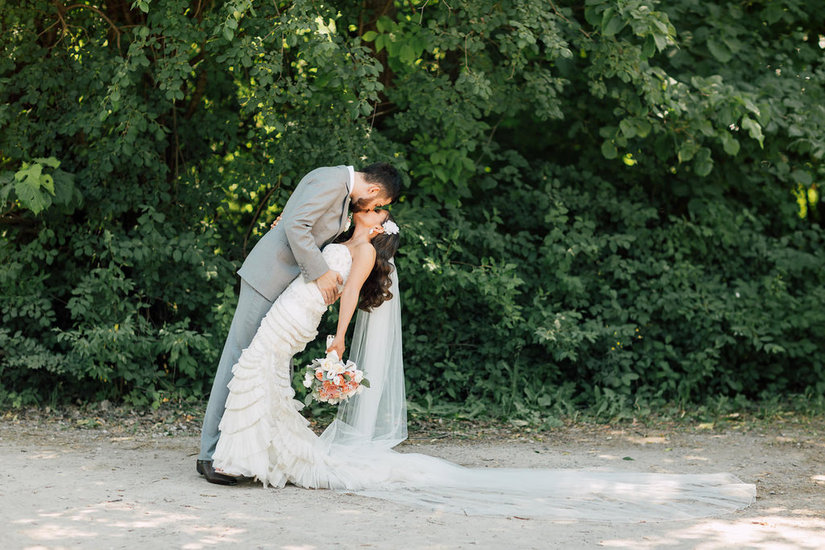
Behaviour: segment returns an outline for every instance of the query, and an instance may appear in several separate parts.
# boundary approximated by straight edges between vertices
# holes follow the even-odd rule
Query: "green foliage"
[[[563,414],[568,404],[592,404],[595,414],[613,417],[672,402],[686,406],[712,395],[741,395],[751,397],[825,387],[818,332],[825,324],[825,316],[818,306],[825,290],[825,257],[822,232],[788,219],[796,228],[778,236],[765,235],[765,226],[736,200],[694,198],[683,216],[670,214],[641,187],[627,187],[605,181],[591,172],[549,165],[537,166],[529,184],[509,170],[487,176],[497,180],[496,193],[485,198],[483,207],[454,209],[440,216],[424,210],[404,210],[406,233],[414,234],[403,245],[402,274],[421,264],[426,275],[413,278],[404,294],[408,384],[415,394],[428,394],[434,403],[442,400],[495,403],[494,410],[511,415],[538,409],[551,416]]]
[[[27,0],[3,8],[0,23],[0,398],[14,404],[68,398],[125,400],[149,406],[165,396],[204,396],[235,307],[235,268],[285,202],[300,177],[315,166],[391,160],[409,177],[401,202],[393,208],[402,226],[401,270],[408,391],[417,411],[448,411],[463,403],[463,415],[497,414],[550,424],[585,407],[601,417],[626,417],[656,406],[728,399],[737,403],[791,392],[818,396],[825,388],[823,345],[825,282],[821,198],[825,127],[822,13],[812,0],[711,5],[695,1],[590,0],[586,2],[425,0],[346,2],[137,0],[123,6]],[[321,353],[317,342],[296,363]],[[331,314],[320,332],[330,332],[336,316]]]
[[[72,202],[80,198],[73,185],[73,175],[58,169],[61,162],[52,157],[34,159],[32,163],[23,162],[20,170],[13,173],[9,172],[0,175],[0,200],[4,203],[17,200],[23,208],[30,210],[36,215],[53,204],[65,207],[71,206]]]

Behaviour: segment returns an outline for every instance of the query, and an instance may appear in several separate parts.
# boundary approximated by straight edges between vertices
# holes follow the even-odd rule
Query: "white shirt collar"
[[[348,192],[351,193],[353,189],[354,185],[354,167],[352,166],[347,166],[348,172],[349,178],[348,176],[347,184]]]

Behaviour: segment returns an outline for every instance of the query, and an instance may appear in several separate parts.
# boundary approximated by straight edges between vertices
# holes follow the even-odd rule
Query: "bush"
[[[820,333],[825,326],[825,314],[815,305],[823,295],[825,268],[821,230],[796,217],[767,236],[765,223],[738,201],[719,197],[692,200],[684,214],[667,214],[668,200],[657,202],[642,185],[610,182],[584,170],[547,165],[524,171],[536,175],[527,181],[502,172],[493,192],[461,207],[442,211],[404,209],[406,239],[401,251],[404,292],[406,357],[409,389],[417,401],[495,404],[491,411],[512,415],[516,411],[565,412],[571,407],[589,405],[598,413],[613,416],[674,402],[684,407],[716,394],[757,398],[823,388]]]
[[[393,161],[406,176],[402,200],[394,207],[404,238],[398,261],[402,276],[409,396],[424,410],[463,405],[466,414],[497,414],[547,420],[588,407],[602,416],[624,416],[672,401],[682,407],[717,398],[735,403],[792,392],[814,396],[825,388],[820,334],[825,327],[820,185],[825,151],[825,81],[820,44],[825,15],[803,0],[710,6],[687,0],[667,2],[601,0],[547,3],[542,0],[431,2],[417,0],[344,2],[226,0],[194,4],[181,0],[145,0],[99,7],[43,0],[25,0],[3,8],[0,25],[0,400],[14,404],[104,398],[146,405],[171,396],[200,400],[208,389],[235,304],[235,270],[304,174],[320,165]]]

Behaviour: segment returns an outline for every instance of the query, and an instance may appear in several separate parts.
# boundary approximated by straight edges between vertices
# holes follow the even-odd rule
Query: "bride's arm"
[[[336,334],[334,339],[326,352],[336,351],[341,360],[345,349],[345,340],[348,327],[357,306],[360,290],[373,268],[375,263],[376,253],[375,248],[370,244],[365,244],[355,248],[352,252],[353,259],[350,274],[346,282],[340,298],[339,315]]]

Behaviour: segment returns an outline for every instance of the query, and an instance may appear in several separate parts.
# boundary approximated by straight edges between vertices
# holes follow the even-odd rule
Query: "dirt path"
[[[621,471],[657,471],[687,473],[726,471],[757,485],[758,500],[751,508],[723,517],[691,521],[621,524],[473,517],[425,511],[363,497],[288,487],[279,491],[249,484],[229,488],[208,484],[194,472],[197,449],[196,420],[144,424],[126,412],[113,419],[26,417],[8,413],[0,422],[0,510],[5,524],[0,545],[3,549],[114,548],[266,548],[304,550],[335,548],[471,549],[560,548],[825,549],[825,441],[821,438],[823,422],[800,424],[782,422],[765,425],[693,426],[672,428],[573,426],[539,434],[469,425],[421,426],[399,450],[436,455],[467,466],[497,467],[594,468]]]

